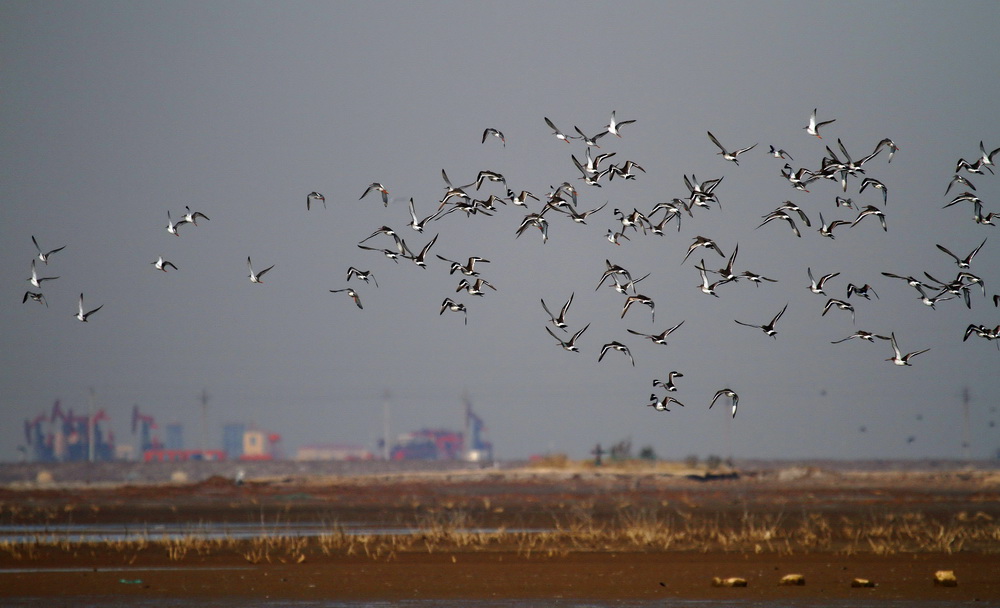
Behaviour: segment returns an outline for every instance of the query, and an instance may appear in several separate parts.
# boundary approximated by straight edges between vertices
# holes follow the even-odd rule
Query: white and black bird
[[[352,288],[348,287],[349,288],[335,289],[328,290],[332,293],[348,292],[347,294],[354,302],[359,309],[363,309],[363,307],[359,296],[356,291]]]
[[[465,317],[464,322],[466,326],[468,321],[466,308],[464,304],[453,301],[449,298],[445,298],[442,303],[440,308],[439,315],[443,314],[447,310],[453,312],[461,312]]]
[[[39,292],[34,292],[30,291],[26,291],[22,299],[22,303],[26,303],[28,299],[41,303],[48,307],[48,304],[43,293]]]
[[[728,397],[731,401],[731,414],[734,419],[737,412],[739,397],[736,392],[729,388],[724,388],[717,391],[710,404],[709,409],[713,407],[717,400],[723,397]]]
[[[606,128],[608,134],[613,134],[621,138],[620,127],[627,124],[631,124],[636,122],[635,120],[631,120],[617,121],[615,114],[615,111],[612,111],[611,116],[609,123]]]
[[[550,322],[556,327],[564,330],[565,331],[568,326],[566,319],[566,315],[575,295],[575,291],[564,304],[562,307],[558,316],[554,315],[548,308],[543,299],[541,299],[541,303],[544,310],[550,317]]]
[[[627,328],[626,331],[633,334],[649,339],[655,344],[664,345],[668,344],[666,340],[667,337],[681,326],[685,322],[682,320],[681,322],[669,328],[658,334],[648,334]]]
[[[831,273],[824,275],[822,275],[818,281],[814,279],[811,271],[811,267],[807,267],[807,272],[810,282],[809,290],[813,293],[818,294],[827,295],[824,290],[825,283],[829,280],[837,276],[839,276],[840,272]]]
[[[570,144],[570,140],[575,138],[565,134],[555,126],[549,118],[543,117],[545,122],[553,132],[553,134],[556,138]]]
[[[830,298],[825,305],[821,316],[824,316],[831,308],[835,306],[840,309],[850,311],[852,318],[852,323],[855,322],[855,310],[852,304],[843,300],[834,298]]]
[[[368,186],[359,199],[360,200],[362,199],[371,192],[376,191],[380,193],[385,207],[388,207],[388,197],[389,191],[385,186],[377,182],[373,182]]]
[[[260,278],[275,266],[273,265],[257,273],[253,271],[251,260],[249,256],[247,258],[247,263],[249,271],[249,278],[252,283],[264,283]]]
[[[737,320],[735,322],[742,325],[761,329],[766,335],[776,339],[777,332],[775,328],[776,323],[784,313],[787,308],[787,302],[786,305],[773,317],[771,321],[765,324],[761,325],[750,324]]]
[[[197,219],[201,218],[207,221],[211,221],[204,213],[196,211],[191,210],[190,206],[185,205],[185,209],[186,211],[182,219],[186,222],[191,224],[197,226]]]
[[[970,268],[973,259],[984,245],[987,239],[985,239],[982,243],[974,249],[966,256],[964,258],[960,258],[942,245],[936,244],[937,248],[952,257],[956,262],[959,268],[964,269]]]
[[[807,125],[802,128],[806,129],[808,134],[813,135],[821,139],[823,138],[819,133],[819,128],[826,125],[830,124],[837,119],[832,119],[827,121],[817,122],[817,109],[814,109],[810,117]]]
[[[677,388],[674,382],[674,378],[683,377],[683,373],[676,371],[672,371],[668,373],[668,377],[666,382],[658,379],[653,379],[653,386],[661,386],[666,390],[672,392],[676,392]]]
[[[83,293],[81,293],[79,297],[78,304],[78,313],[74,316],[82,322],[87,322],[90,316],[98,311],[103,308],[103,304],[92,310],[88,312],[84,312],[83,299]]]
[[[167,232],[175,236],[180,236],[178,231],[178,227],[188,222],[183,219],[175,223],[172,219],[169,210],[167,212],[168,219],[168,223],[166,227]]]
[[[569,340],[564,340],[555,334],[549,327],[545,327],[546,331],[558,342],[563,349],[572,352],[580,352],[576,342],[583,333],[588,329],[590,324],[588,323],[586,326],[572,335]]]
[[[314,191],[307,195],[306,204],[307,202],[307,211],[310,210],[313,201],[321,201],[326,210],[326,201],[325,196],[318,192]]]
[[[910,366],[909,360],[913,357],[931,350],[929,348],[918,351],[902,354],[898,347],[894,334],[895,333],[891,333],[890,336],[891,345],[894,353],[892,357],[885,360],[890,361],[899,366]]]
[[[33,286],[40,289],[42,282],[47,281],[54,280],[59,278],[58,276],[54,277],[39,277],[36,270],[34,258],[31,262],[31,277],[27,279]]]
[[[491,127],[484,130],[481,143],[485,143],[487,137],[492,136],[496,137],[498,139],[503,143],[503,147],[505,147],[505,138],[503,133],[497,129]]]
[[[158,256],[158,258],[156,261],[149,263],[152,265],[158,270],[165,272],[167,272],[167,267],[174,268],[172,269],[177,270],[177,267],[171,262],[163,259],[162,256]]]
[[[353,276],[367,283],[370,281],[374,282],[377,288],[378,284],[371,270],[360,270],[352,266],[348,268],[346,280],[350,281]]]
[[[732,162],[737,165],[739,164],[738,159],[739,155],[753,149],[758,144],[756,143],[750,146],[730,151],[725,148],[711,132],[707,132],[709,139],[721,150],[717,154],[722,155],[724,159]]]
[[[613,350],[621,352],[629,357],[633,367],[635,366],[635,362],[627,346],[617,341],[613,341],[603,345],[598,360],[600,362],[608,351]]]
[[[49,260],[49,256],[62,250],[66,247],[64,246],[54,249],[47,252],[43,252],[34,236],[32,235],[32,240],[36,248],[37,252],[37,256],[40,261],[47,265]]]

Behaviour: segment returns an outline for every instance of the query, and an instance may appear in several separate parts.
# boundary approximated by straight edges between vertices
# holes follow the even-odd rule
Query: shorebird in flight
[[[43,304],[48,307],[47,299],[45,299],[44,294],[40,292],[36,292],[26,291],[23,297],[22,303],[26,303],[29,298],[35,301]]]
[[[307,211],[310,210],[311,204],[314,201],[319,201],[323,203],[324,209],[326,209],[326,201],[325,197],[321,194],[315,191],[313,191],[307,195]]]
[[[369,185],[359,199],[360,200],[364,198],[368,194],[373,191],[377,191],[381,193],[381,197],[385,207],[389,206],[388,205],[388,196],[389,192],[386,187],[381,184],[382,183],[374,182]]]
[[[862,182],[859,193],[863,192],[869,186],[880,191],[883,197],[883,204],[887,204],[887,188],[881,181],[871,178],[866,178]]]
[[[200,217],[207,221],[211,220],[203,213],[191,210],[189,206],[185,205],[185,209],[186,211],[183,217],[183,221],[197,226],[197,219]]]
[[[891,361],[898,366],[910,366],[909,360],[913,357],[928,351],[930,348],[905,354],[902,354],[897,345],[897,343],[893,332],[890,336],[891,345],[893,349],[894,355],[885,361]]]
[[[714,250],[722,257],[725,258],[726,256],[712,239],[701,236],[696,236],[693,243],[690,245],[688,250],[681,263],[683,264],[690,255],[699,247],[703,247]]]
[[[652,320],[655,324],[655,309],[654,311],[655,303],[650,297],[639,294],[637,295],[628,296],[622,310],[621,317],[623,319],[626,313],[633,303],[636,303],[649,306],[651,310]]]
[[[360,299],[356,291],[349,287],[348,288],[338,289],[334,290],[334,289],[328,290],[332,293],[347,292],[347,295],[352,298],[354,302],[359,309],[363,309]]]
[[[936,243],[936,247],[956,260],[956,263],[960,269],[966,269],[970,268],[972,260],[984,245],[987,239],[985,239],[982,243],[974,249],[964,258],[960,258],[942,245]]]
[[[550,317],[550,322],[555,326],[565,331],[568,326],[566,319],[566,315],[575,295],[574,291],[562,307],[558,316],[552,314],[542,298],[541,302],[542,306],[545,311]]]
[[[362,271],[352,266],[348,268],[346,280],[349,281],[353,276],[367,283],[372,280],[378,288],[378,284],[371,270]]]
[[[736,392],[729,388],[724,388],[717,391],[709,407],[710,410],[719,398],[724,397],[728,397],[731,401],[731,414],[734,419],[737,412],[739,397]]]
[[[588,146],[591,146],[599,149],[601,147],[596,143],[600,138],[609,134],[610,132],[606,130],[598,133],[592,137],[588,136],[578,127],[574,125],[574,130],[579,134],[579,138]]]
[[[247,259],[247,263],[249,270],[249,278],[252,283],[264,283],[260,278],[275,266],[273,265],[257,273],[253,270],[250,257],[248,255]]]
[[[167,212],[168,220],[168,224],[166,227],[167,232],[175,236],[179,236],[178,227],[183,224],[188,223],[187,220],[182,219],[176,223],[172,221],[171,216],[169,210]]]
[[[661,399],[656,397],[655,392],[649,396],[650,401],[647,405],[654,408],[657,411],[670,411],[668,407],[670,403],[675,403],[681,407],[685,407],[684,404],[671,396],[666,395]]]
[[[458,262],[437,255],[438,258],[451,264],[449,274],[454,274],[454,272],[458,271],[467,276],[477,276],[480,274],[475,269],[475,265],[477,262],[482,263],[490,263],[490,261],[484,258],[473,256],[469,257],[466,265],[463,265]]]
[[[605,354],[610,350],[615,350],[623,353],[629,357],[633,367],[635,366],[635,362],[627,346],[617,341],[612,341],[602,346],[598,361],[600,362]]]
[[[487,137],[492,135],[497,138],[503,143],[503,147],[505,147],[505,138],[502,132],[495,128],[486,128],[483,133],[481,143],[485,143]]]
[[[64,249],[65,246],[60,247],[47,252],[43,252],[39,246],[34,236],[32,235],[32,240],[36,248],[38,253],[37,257],[41,261],[47,265],[49,258],[51,255]]]
[[[567,143],[570,143],[569,139],[574,139],[574,137],[568,136],[562,132],[553,124],[551,120],[546,117],[543,117],[545,122],[553,131],[553,133],[557,139],[561,140]]]
[[[685,375],[677,371],[672,371],[668,373],[668,378],[666,382],[658,379],[653,379],[653,386],[661,386],[666,390],[672,392],[676,392],[677,388],[673,380],[675,377],[682,377]]]
[[[836,344],[844,342],[851,339],[858,338],[873,343],[875,338],[886,340],[890,338],[879,335],[863,330],[858,330],[847,337],[842,339],[830,342],[832,344]]]
[[[157,260],[150,263],[158,270],[165,272],[167,272],[167,268],[168,266],[176,270],[178,269],[173,263],[165,260],[160,255]]]
[[[774,157],[780,159],[790,160],[794,160],[792,156],[783,149],[776,149],[774,145],[769,145],[769,154]]]
[[[79,298],[78,305],[78,313],[74,316],[82,322],[87,322],[90,316],[98,311],[103,308],[103,304],[92,310],[88,312],[84,312],[83,301],[83,294],[81,293]]]
[[[476,296],[484,296],[485,294],[482,287],[488,287],[496,292],[496,288],[486,280],[481,278],[477,278],[474,283],[470,283],[467,279],[463,278],[460,281],[456,289],[456,293],[464,289],[465,289],[468,294]]]
[[[580,352],[578,347],[576,345],[576,340],[588,329],[590,324],[588,323],[585,327],[573,334],[569,340],[564,340],[555,334],[549,327],[545,327],[546,331],[558,342],[563,349],[572,352]]]
[[[871,299],[869,293],[877,298],[879,297],[872,287],[868,283],[860,287],[852,283],[848,283],[847,288],[847,298],[850,298],[854,294],[869,300]]]
[[[35,261],[34,258],[31,262],[31,277],[27,280],[35,287],[41,289],[41,283],[45,281],[58,279],[58,276],[54,277],[38,277],[35,265]]]
[[[449,298],[445,298],[442,303],[440,308],[439,315],[448,310],[452,312],[462,312],[465,316],[464,324],[467,325],[467,311],[464,304],[455,302]]]
[[[888,138],[884,138],[877,144],[874,153],[876,153],[883,147],[887,147],[889,150],[888,162],[891,163],[894,155],[900,148],[892,139]]]
[[[855,321],[855,310],[852,304],[843,300],[834,298],[830,298],[823,309],[822,316],[823,316],[834,306],[842,310],[847,310],[851,312],[853,324]]]
[[[817,109],[814,109],[810,116],[808,124],[802,128],[806,129],[808,134],[813,135],[821,139],[822,137],[818,131],[820,127],[830,124],[836,120],[836,119],[821,122],[817,122]]]
[[[683,320],[674,326],[669,328],[658,334],[648,334],[627,328],[626,330],[630,333],[649,339],[655,344],[663,345],[667,345],[666,338],[683,324]]]
[[[859,223],[862,219],[868,216],[877,216],[884,231],[887,231],[887,227],[884,212],[872,205],[866,205],[860,212],[857,218],[851,223],[851,227],[853,227]]]
[[[756,143],[748,147],[735,150],[731,152],[726,149],[711,132],[707,132],[709,138],[720,150],[718,154],[722,155],[724,159],[733,162],[737,165],[739,164],[738,159],[739,155],[752,149],[757,145]]]
[[[613,109],[609,123],[606,128],[608,134],[612,134],[618,136],[620,139],[621,135],[619,129],[620,127],[627,124],[631,124],[637,122],[633,120],[616,121],[615,111]]]
[[[810,281],[810,285],[809,287],[811,292],[817,294],[827,295],[824,290],[824,286],[826,281],[839,275],[839,272],[829,274],[821,276],[817,282],[813,277],[810,267],[807,267],[807,271]]]
[[[741,325],[758,328],[764,331],[765,334],[776,339],[776,334],[777,332],[774,326],[784,313],[787,308],[787,303],[772,319],[769,323],[762,325],[755,325],[735,320],[735,322]]]

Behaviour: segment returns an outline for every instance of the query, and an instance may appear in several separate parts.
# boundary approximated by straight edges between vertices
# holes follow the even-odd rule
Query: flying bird
[[[347,287],[349,288],[337,289],[336,290],[332,289],[328,290],[332,293],[347,292],[347,295],[352,298],[354,302],[359,309],[363,309],[362,302],[361,304],[360,298],[357,293],[353,288]]]
[[[250,257],[248,255],[247,259],[247,263],[249,270],[249,278],[252,283],[264,283],[260,278],[275,266],[273,265],[257,273],[253,270]]]
[[[546,331],[558,342],[563,349],[572,352],[580,352],[576,344],[577,339],[588,329],[590,324],[588,323],[585,327],[573,334],[569,340],[564,340],[555,334],[549,327],[545,327]]]
[[[541,301],[542,306],[545,311],[550,317],[550,322],[558,328],[565,330],[568,326],[566,319],[566,315],[575,295],[574,291],[562,307],[558,316],[554,315],[548,308],[543,299]]]
[[[176,270],[178,269],[173,263],[165,260],[160,255],[157,260],[149,264],[153,265],[158,270],[165,272],[167,272],[167,268],[168,266]]]
[[[31,277],[27,280],[35,287],[41,289],[41,283],[45,281],[54,280],[59,278],[58,276],[54,277],[38,277],[35,265],[34,258],[31,262]]]
[[[620,139],[621,135],[619,129],[620,127],[627,124],[631,124],[636,122],[635,120],[631,120],[619,121],[616,120],[615,111],[612,111],[610,121],[606,128],[608,134],[612,134],[618,136]]]
[[[440,316],[446,310],[453,312],[462,312],[465,316],[465,325],[467,325],[467,311],[464,304],[455,302],[449,298],[445,298],[442,303],[439,313]]]
[[[207,221],[211,221],[204,213],[195,211],[193,212],[187,204],[185,207],[186,212],[183,217],[183,221],[197,226],[197,219],[200,217]]]
[[[756,143],[750,146],[732,151],[733,152],[728,151],[717,139],[711,132],[707,132],[709,138],[720,150],[718,154],[722,155],[724,159],[733,162],[737,165],[739,164],[738,159],[739,155],[752,149],[757,145]]]
[[[987,239],[985,239],[982,243],[974,249],[964,258],[960,258],[942,245],[936,243],[936,247],[953,258],[954,258],[959,268],[964,269],[970,268],[972,260],[984,245]]]
[[[663,345],[667,345],[666,338],[683,324],[683,320],[674,326],[669,328],[658,334],[648,334],[627,328],[626,330],[630,333],[649,339],[655,344]]]
[[[502,142],[505,148],[505,138],[502,132],[495,128],[486,128],[483,133],[481,143],[485,143],[488,136],[493,136],[497,138]]]
[[[717,391],[709,407],[710,410],[719,398],[724,397],[728,397],[731,401],[731,414],[734,419],[737,412],[739,397],[736,392],[729,388],[724,388]]]
[[[378,288],[378,284],[371,270],[362,271],[352,266],[348,268],[346,280],[349,281],[353,276],[367,283],[372,280]]]
[[[759,328],[764,331],[765,334],[776,339],[776,330],[774,326],[784,313],[787,308],[787,303],[772,319],[769,323],[762,325],[756,325],[743,322],[736,320],[734,321],[737,323],[745,326]]]
[[[615,350],[623,353],[629,357],[633,367],[635,366],[635,362],[627,346],[617,341],[612,341],[602,346],[598,361],[600,362],[605,354],[610,350]]]
[[[78,305],[78,313],[74,316],[82,322],[87,322],[90,316],[98,311],[103,308],[103,304],[92,310],[88,312],[84,312],[83,301],[83,294],[81,293],[79,298]]]
[[[389,206],[388,205],[388,196],[389,192],[386,187],[381,184],[382,183],[374,182],[369,185],[359,199],[360,200],[364,198],[368,194],[373,191],[377,191],[381,193],[381,197],[385,207]]]
[[[45,298],[43,293],[39,292],[26,291],[22,299],[22,303],[26,303],[29,298],[35,301],[44,304],[47,308],[48,306],[47,300]]]
[[[567,143],[570,143],[569,139],[574,139],[574,137],[568,136],[562,132],[553,124],[551,120],[544,116],[544,120],[549,127],[553,130],[553,133],[557,139],[561,140]]]
[[[319,201],[323,203],[324,209],[326,209],[326,201],[325,196],[315,191],[313,191],[307,195],[307,211],[310,210],[311,204],[314,201]]]
[[[808,124],[802,128],[806,129],[808,134],[816,136],[818,138],[822,139],[822,137],[818,131],[820,127],[830,124],[836,120],[836,119],[821,122],[817,122],[817,109],[814,109],[810,116]]]
[[[685,375],[677,371],[672,371],[668,373],[668,378],[666,382],[658,379],[653,379],[653,386],[661,386],[666,390],[672,392],[676,392],[677,388],[673,380],[676,377],[682,377]]]
[[[891,361],[898,366],[910,366],[909,360],[913,357],[928,351],[930,348],[905,354],[902,354],[897,345],[894,333],[890,333],[890,338],[891,344],[894,354],[894,355],[885,361]]]
[[[59,252],[65,248],[65,245],[47,252],[43,252],[39,246],[34,236],[32,235],[32,240],[37,250],[38,254],[38,259],[47,265],[50,256],[55,253]]]

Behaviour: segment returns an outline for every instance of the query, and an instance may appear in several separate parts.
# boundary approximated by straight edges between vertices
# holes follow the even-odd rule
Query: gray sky
[[[629,438],[665,457],[732,453],[739,457],[961,457],[961,391],[971,391],[972,455],[987,458],[999,446],[996,343],[962,336],[967,324],[1000,324],[989,296],[1000,291],[1000,235],[973,222],[971,204],[942,208],[956,161],[1000,146],[999,83],[988,55],[1000,18],[994,2],[829,3],[825,2],[691,3],[491,3],[4,3],[0,6],[3,93],[0,198],[0,281],[5,287],[0,313],[0,459],[17,460],[23,421],[49,409],[54,400],[84,412],[91,386],[122,443],[131,442],[128,423],[133,403],[165,423],[182,422],[189,445],[197,443],[201,389],[210,392],[209,433],[217,447],[224,422],[249,422],[284,435],[286,450],[316,442],[374,444],[382,430],[381,395],[390,390],[393,434],[426,426],[462,428],[460,394],[468,391],[501,458],[558,450],[583,458],[594,444]],[[511,188],[539,195],[565,180],[579,184],[581,209],[608,206],[582,226],[551,213],[548,244],[534,230],[514,239],[524,208],[504,206],[492,217],[449,214],[418,234],[408,227],[407,198],[428,216],[443,195],[442,167],[456,184],[472,182],[481,168],[503,172]],[[872,217],[825,240],[816,232],[818,218],[854,220],[858,212],[835,207],[838,185],[824,180],[799,193],[779,175],[784,162],[766,154],[770,143],[792,154],[791,166],[815,168],[839,137],[856,159],[886,136],[902,148],[888,165],[884,151],[864,168],[888,186],[888,203],[853,179],[845,196],[885,209],[888,233]],[[662,237],[634,233],[618,248],[603,239],[617,207],[628,212],[687,195],[683,175],[720,178],[721,209],[701,210]],[[634,123],[601,140],[602,150],[646,168],[636,179],[586,187],[569,158],[584,155],[584,144],[558,142],[542,120],[547,116],[563,130],[601,131],[612,111]],[[935,243],[963,256],[988,237],[971,270],[986,280],[987,298],[975,291],[971,311],[957,299],[925,308],[911,287],[880,272],[953,279],[958,267]],[[739,244],[737,265],[779,280],[756,289],[746,282],[719,287],[719,299],[700,293],[697,261],[719,269],[726,262],[711,250],[681,261],[695,235],[709,236],[728,254]],[[357,243],[385,223],[417,249],[439,233],[426,269],[356,248]],[[648,278],[639,287],[656,302],[656,324],[644,306],[620,318],[624,297],[598,284],[606,258]],[[858,324],[839,309],[820,316],[827,297],[808,291],[807,266],[816,274],[842,273],[827,284],[829,297],[845,298],[847,282],[873,285],[879,299],[853,299]],[[563,351],[548,334],[539,298],[558,308],[572,292],[571,330],[590,324],[577,354]],[[455,291],[459,279],[434,254],[457,260],[483,256],[482,276],[498,288],[480,299]],[[22,301],[34,253],[33,234],[45,250],[65,245],[39,272],[50,307]],[[831,343],[857,329],[896,335],[904,352],[931,348],[906,368],[893,366],[888,341]],[[653,382],[673,369],[685,373],[674,396],[686,405],[661,414],[646,406]],[[815,224],[796,239],[784,221],[754,227],[785,199],[800,204]],[[1000,212],[998,176],[969,175],[986,209]],[[177,219],[187,204],[211,218],[172,236],[165,231],[167,210]],[[740,414],[730,421],[727,407],[707,408],[716,390],[728,386],[740,393]],[[717,155],[707,129],[731,149],[758,143],[736,166]],[[765,322],[787,303],[775,340],[733,321]],[[828,124],[821,141],[802,130],[814,107]],[[601,345],[614,339],[629,345],[637,365],[614,351],[598,362]],[[662,347],[625,331],[656,333],[685,321]],[[250,255],[257,269],[274,264],[263,285],[250,284],[244,259]],[[390,206],[360,194],[374,180],[390,188]],[[373,271],[380,287],[345,280],[348,266]],[[468,305],[468,318],[437,311],[447,295]],[[81,291],[87,308],[105,305],[86,325],[73,318]],[[328,208],[305,209],[306,193],[325,193]],[[357,288],[365,310],[329,289]],[[486,126],[500,128],[508,140],[479,142]],[[180,269],[164,274],[150,265],[160,254]],[[502,186],[489,183],[479,193],[503,195]],[[382,235],[365,244],[391,246]]]

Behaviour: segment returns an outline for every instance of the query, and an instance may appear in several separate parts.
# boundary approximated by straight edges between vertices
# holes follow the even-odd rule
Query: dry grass
[[[514,551],[523,556],[563,554],[584,551],[657,552],[661,551],[801,554],[820,552],[842,554],[952,553],[960,550],[992,554],[1000,552],[1000,526],[989,515],[961,513],[949,519],[935,519],[916,512],[834,517],[815,512],[764,514],[746,511],[723,514],[664,507],[647,509],[622,504],[612,517],[597,517],[592,503],[581,502],[554,518],[551,526],[540,530],[488,528],[474,521],[474,515],[461,509],[422,510],[407,533],[352,533],[337,524],[330,525],[327,533],[317,536],[284,535],[276,532],[248,539],[230,537],[206,539],[194,531],[181,537],[150,537],[147,533],[134,539],[97,543],[73,542],[51,535],[38,535],[29,540],[0,542],[0,557],[16,561],[34,561],[57,555],[70,556],[92,555],[98,549],[119,554],[128,565],[148,555],[164,555],[172,562],[214,555],[237,554],[250,563],[302,563],[312,556],[361,556],[374,560],[391,560],[401,553]]]

